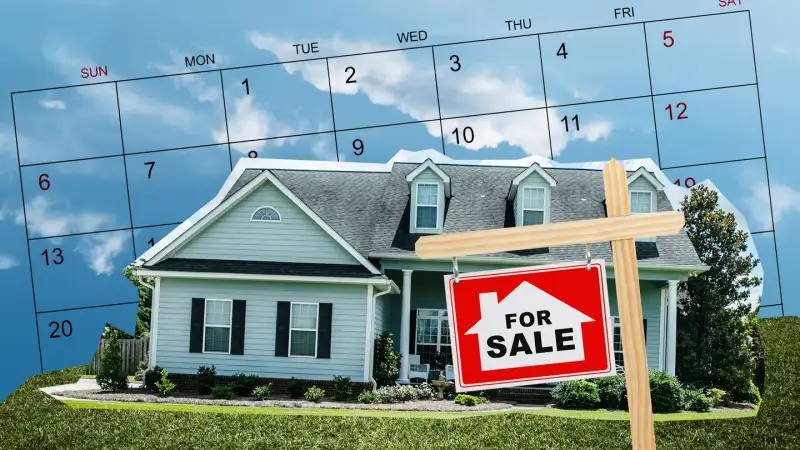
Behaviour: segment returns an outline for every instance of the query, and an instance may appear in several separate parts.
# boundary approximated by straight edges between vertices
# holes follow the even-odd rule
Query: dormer
[[[556,182],[538,163],[534,164],[517,176],[512,182],[508,199],[513,202],[515,221],[517,226],[533,225],[551,223],[551,206],[552,188],[556,186]]]
[[[413,234],[441,234],[443,230],[445,199],[450,197],[450,177],[439,168],[432,160],[428,159],[407,175],[406,180],[409,184],[411,205],[409,231]]]
[[[629,194],[631,214],[640,214],[653,213],[657,211],[657,201],[658,193],[664,191],[664,185],[644,167],[641,167],[628,177],[627,182]],[[655,237],[637,238],[636,241],[647,242],[655,242]]]

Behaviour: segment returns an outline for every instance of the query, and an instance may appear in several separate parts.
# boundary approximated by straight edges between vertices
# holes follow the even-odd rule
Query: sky
[[[631,1],[636,17],[615,19],[613,2],[580,0],[567,8],[552,2],[409,1],[395,7],[357,0],[274,7],[265,2],[239,1],[233,9],[207,0],[123,3],[97,0],[34,0],[2,4],[0,16],[13,18],[0,29],[2,103],[0,107],[0,278],[3,308],[0,345],[17,365],[0,382],[1,398],[32,374],[88,362],[106,321],[133,332],[136,290],[121,274],[122,268],[215,196],[239,157],[385,163],[400,150],[436,150],[455,160],[515,159],[537,155],[562,163],[651,158],[671,181],[683,185],[711,180],[749,229],[765,275],[761,316],[800,315],[797,251],[800,243],[790,232],[800,226],[800,183],[796,174],[795,80],[800,79],[799,47],[789,38],[800,7],[786,0],[720,7],[718,0],[658,2]],[[186,68],[185,57],[213,55],[214,64]],[[399,43],[398,33],[425,30],[425,41]],[[99,83],[204,70],[212,72],[103,84]],[[523,19],[530,28],[510,31],[506,21]],[[99,67],[104,75],[83,79],[81,70]],[[294,45],[313,43],[316,53],[302,54]],[[725,12],[732,14],[677,20],[664,19]],[[85,86],[13,94],[9,93],[79,84]]]

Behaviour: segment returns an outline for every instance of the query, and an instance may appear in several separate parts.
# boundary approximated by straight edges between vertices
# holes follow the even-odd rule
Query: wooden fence
[[[148,357],[149,340],[137,339],[118,339],[120,346],[120,353],[122,360],[124,371],[129,375],[134,375],[140,362]],[[99,345],[92,361],[88,368],[86,373],[90,375],[96,375],[100,367],[100,355],[106,340],[102,339]]]

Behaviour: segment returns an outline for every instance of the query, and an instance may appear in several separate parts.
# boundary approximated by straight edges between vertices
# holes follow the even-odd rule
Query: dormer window
[[[543,224],[545,219],[545,199],[546,193],[544,187],[523,187],[523,194],[522,217],[522,225],[536,225]]]
[[[438,221],[439,191],[439,183],[427,183],[419,182],[417,186],[416,221],[416,227],[419,229],[436,229]]]
[[[630,191],[630,199],[631,213],[634,214],[648,213],[652,213],[652,192],[646,191]]]
[[[443,232],[445,212],[445,199],[450,198],[450,177],[435,164],[429,158],[406,176],[410,194],[410,214],[409,231],[413,234],[439,234]]]
[[[664,190],[664,185],[652,174],[645,168],[645,167],[641,167],[628,177],[627,183],[629,192],[630,208],[631,214],[645,214],[657,212],[657,195]],[[644,237],[635,239],[638,242],[656,242],[656,237]]]
[[[509,191],[508,200],[513,202],[513,206],[516,226],[542,225],[551,222],[550,211],[550,206],[553,189],[557,184],[556,180],[541,167],[537,162],[513,179]]]
[[[281,218],[280,213],[274,208],[267,206],[258,208],[251,216],[251,221],[268,222],[280,222]]]

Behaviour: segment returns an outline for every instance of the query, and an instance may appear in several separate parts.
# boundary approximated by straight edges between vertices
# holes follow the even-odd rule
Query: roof
[[[372,278],[377,277],[364,267],[360,265],[300,263],[245,261],[174,258],[170,258],[153,265],[148,268],[153,271],[219,273],[294,276],[318,276],[352,278]]]
[[[350,163],[347,170],[300,168],[297,164],[289,168],[267,169],[264,161],[242,159],[216,199],[207,205],[206,215],[267,170],[365,258],[378,259],[382,257],[415,257],[414,244],[421,235],[409,232],[410,192],[406,177],[423,163],[391,162],[385,165],[364,164],[364,171],[357,170],[358,163]],[[530,167],[463,164],[454,163],[436,164],[451,180],[451,195],[445,204],[444,233],[501,228],[514,225],[513,208],[508,196],[513,180]],[[605,217],[603,175],[600,169],[586,169],[541,167],[557,184],[551,188],[551,222],[562,222]],[[636,242],[638,262],[652,266],[699,268],[704,267],[684,230],[680,234],[656,237],[655,242]],[[546,263],[585,259],[585,245],[569,246],[472,256]],[[591,244],[591,256],[613,264],[610,242]],[[664,191],[657,191],[657,212],[676,210]],[[143,259],[149,259],[166,246],[168,242],[144,254]],[[163,240],[175,240],[182,232],[177,230]],[[629,176],[636,171],[628,171]]]

